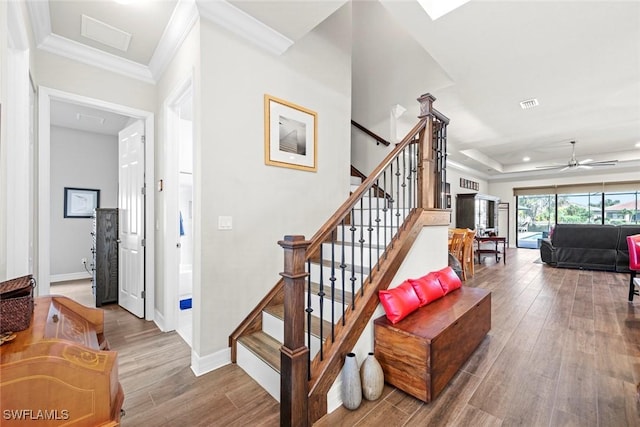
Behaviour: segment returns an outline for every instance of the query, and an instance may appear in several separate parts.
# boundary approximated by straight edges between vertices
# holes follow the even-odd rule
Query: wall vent
[[[539,103],[537,99],[533,98],[531,99],[525,100],[520,102],[520,105],[522,109],[528,109],[533,108],[539,105]]]

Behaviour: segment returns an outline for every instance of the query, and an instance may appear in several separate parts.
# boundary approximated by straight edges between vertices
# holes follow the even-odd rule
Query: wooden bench
[[[415,311],[394,325],[384,315],[374,321],[375,356],[382,366],[386,382],[425,402],[429,402],[438,396],[479,345],[491,328],[491,293],[484,289],[463,287]]]

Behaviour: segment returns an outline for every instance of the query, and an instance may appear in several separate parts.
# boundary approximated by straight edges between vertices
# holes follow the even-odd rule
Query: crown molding
[[[199,16],[198,10],[195,0],[178,0],[176,7],[149,63],[149,70],[157,82],[160,79],[166,68],[173,57],[188,35]]]
[[[55,34],[49,34],[38,46],[40,49],[90,65],[98,67],[120,74],[150,83],[155,84],[155,81],[148,67],[138,63],[82,44],[62,37]]]
[[[179,0],[174,11],[148,66],[103,51],[65,38],[52,33],[48,0],[28,0],[27,4],[31,21],[31,26],[37,47],[46,51],[148,83],[155,84],[160,78],[200,15],[213,22],[272,53],[280,56],[292,45],[293,41],[225,1]]]
[[[226,1],[207,1],[197,0],[197,5],[201,16],[210,21],[219,25],[237,35],[274,54],[279,55],[283,54],[294,42],[285,36],[248,14],[232,5]]]

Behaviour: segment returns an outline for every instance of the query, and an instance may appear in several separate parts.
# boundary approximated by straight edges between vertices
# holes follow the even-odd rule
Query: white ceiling
[[[511,0],[493,1],[473,0],[433,22],[414,0],[352,1],[352,33],[342,35],[352,51],[353,119],[370,128],[377,128],[388,119],[391,106],[399,103],[409,110],[402,119],[413,125],[417,111],[416,97],[425,92],[433,93],[437,99],[435,106],[451,119],[448,135],[450,160],[458,165],[476,170],[488,179],[554,173],[537,171],[535,166],[567,162],[571,154],[570,140],[576,140],[577,159],[620,160],[614,170],[638,170],[640,164],[640,86],[640,1],[529,1]],[[49,0],[50,33],[104,51],[140,66],[152,68],[167,44],[159,42],[173,10],[184,10],[187,1],[141,1],[142,5],[120,5],[111,0],[89,1]],[[276,31],[285,42],[294,43],[344,4],[345,0],[245,1],[217,2],[197,0],[200,13],[208,17],[223,6],[264,24]],[[130,50],[123,52],[84,38],[79,34],[81,13],[132,34]],[[518,102],[537,97],[540,106],[523,111]],[[580,173],[600,172],[606,168],[594,168]],[[521,160],[525,155],[532,159],[527,164]]]

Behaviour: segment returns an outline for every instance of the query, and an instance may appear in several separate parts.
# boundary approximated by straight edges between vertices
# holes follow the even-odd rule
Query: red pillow
[[[449,266],[435,272],[442,287],[445,293],[445,295],[456,289],[460,288],[462,284],[460,279],[452,268]]]
[[[420,306],[420,301],[410,282],[406,279],[403,283],[396,287],[391,289],[379,291],[379,298],[387,317],[392,324],[397,323]]]
[[[418,279],[409,279],[410,282],[420,301],[420,305],[421,307],[440,298],[445,295],[445,293],[439,281],[436,273],[432,272]]]

